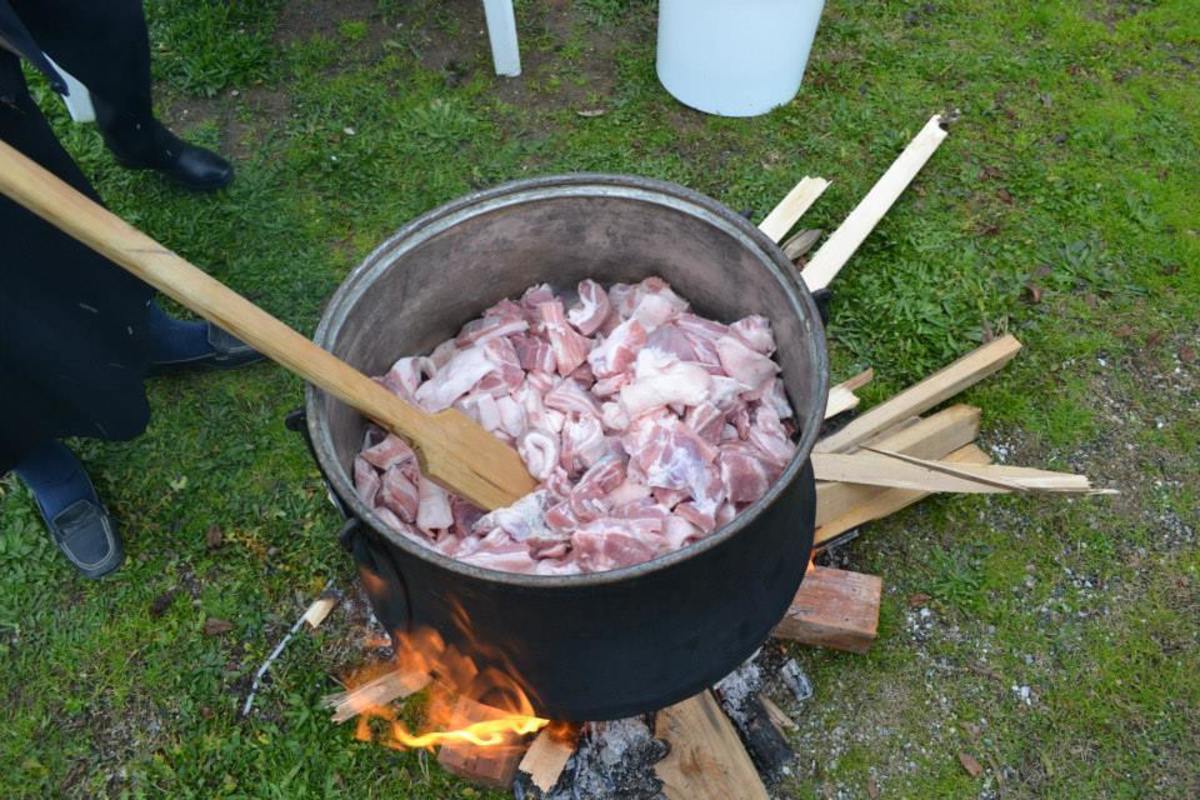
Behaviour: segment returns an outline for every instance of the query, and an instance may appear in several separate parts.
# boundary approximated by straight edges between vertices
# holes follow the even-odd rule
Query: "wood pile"
[[[1086,477],[1027,468],[992,465],[989,456],[974,443],[979,432],[981,409],[961,403],[938,408],[1012,360],[1022,347],[1012,335],[1002,336],[981,346],[941,370],[839,426],[835,418],[858,408],[858,391],[875,377],[870,368],[831,388],[826,411],[827,426],[834,430],[816,442],[812,458],[817,482],[815,551],[827,548],[866,523],[886,517],[934,493],[1061,492],[1096,493]],[[760,773],[771,775],[791,756],[784,731],[796,726],[779,708],[757,692],[734,701],[718,685],[718,697],[709,690],[660,711],[644,722],[670,749],[652,768],[667,799],[689,800],[769,797]],[[865,653],[876,639],[883,582],[879,577],[809,564],[794,565],[807,573],[791,605],[773,633],[775,638],[855,653]],[[462,777],[491,787],[515,785],[519,797],[557,797],[554,788],[583,747],[580,730],[551,726],[528,741],[513,740],[497,748],[443,747],[438,762]],[[811,290],[826,288],[946,136],[946,118],[934,116],[836,231],[827,238],[799,273]],[[422,689],[429,677],[392,673],[330,699],[338,722]],[[805,177],[759,225],[764,234],[779,243],[830,183],[822,178]],[[821,231],[802,230],[781,245],[789,258],[802,260],[821,238]]]

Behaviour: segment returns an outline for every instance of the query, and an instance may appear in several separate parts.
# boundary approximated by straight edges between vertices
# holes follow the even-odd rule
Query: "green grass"
[[[872,527],[850,548],[851,567],[885,577],[880,640],[867,657],[796,650],[818,693],[797,715],[803,758],[785,788],[789,797],[864,796],[871,775],[886,797],[960,797],[1003,790],[1005,797],[1195,797],[1200,703],[1198,508],[1200,366],[1182,357],[1200,338],[1200,233],[1194,204],[1200,179],[1200,25],[1190,3],[829,3],[800,95],[784,107],[754,120],[711,119],[679,107],[656,83],[653,2],[518,3],[526,72],[517,82],[493,77],[477,3],[385,2],[321,6],[338,17],[318,31],[301,25],[301,2],[149,2],[158,106],[189,138],[236,154],[237,182],[217,196],[192,196],[115,165],[93,128],[69,124],[58,100],[38,89],[61,137],[115,211],[301,330],[312,331],[324,301],[365,254],[408,219],[458,195],[516,177],[575,170],[625,172],[675,180],[760,217],[805,173],[834,181],[804,224],[833,229],[934,110],[962,110],[950,137],[838,278],[829,335],[836,379],[871,364],[880,376],[864,393],[874,402],[1001,331],[1014,331],[1027,347],[1013,364],[965,396],[985,409],[986,441],[1006,446],[1013,461],[1087,471],[1124,489],[1117,499],[941,498]],[[0,735],[0,792],[6,796],[353,797],[440,798],[484,795],[446,776],[424,756],[359,743],[327,722],[317,700],[352,663],[340,611],[322,632],[298,638],[279,662],[251,720],[236,718],[251,673],[326,578],[348,586],[354,573],[333,539],[338,523],[302,444],[282,428],[283,414],[302,403],[302,383],[277,369],[259,366],[242,374],[156,380],[149,388],[155,416],[145,436],[130,444],[79,443],[79,449],[124,532],[130,559],[118,576],[98,584],[79,581],[46,541],[29,496],[12,478],[0,483],[0,639],[8,720]],[[927,593],[932,627],[917,636],[909,595]],[[972,752],[989,774],[972,780],[957,763],[957,752]],[[236,629],[221,638],[201,634],[206,617],[229,619]],[[204,532],[217,524],[226,544],[209,551]],[[161,618],[150,615],[152,602],[175,591]],[[1016,700],[1012,686],[1031,686],[1032,705]]]

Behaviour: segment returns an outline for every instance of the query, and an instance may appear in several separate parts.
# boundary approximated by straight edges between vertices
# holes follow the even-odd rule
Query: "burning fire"
[[[416,730],[410,729],[392,706],[368,701],[360,708],[355,737],[362,741],[378,740],[383,745],[397,749],[428,749],[447,744],[468,744],[480,747],[495,747],[513,744],[523,736],[534,733],[549,725],[550,721],[536,716],[530,699],[514,677],[515,671],[503,654],[478,641],[472,634],[469,620],[459,608],[454,623],[465,635],[468,653],[446,642],[437,631],[427,628],[412,634],[397,633],[394,638],[396,649],[395,663],[389,665],[400,676],[399,683],[405,688],[399,696],[406,696],[428,685],[428,695],[422,712],[423,722]],[[383,731],[377,738],[373,731],[372,720],[384,721]],[[502,665],[478,667],[472,652],[488,663]],[[347,685],[362,684],[362,676],[358,676]]]

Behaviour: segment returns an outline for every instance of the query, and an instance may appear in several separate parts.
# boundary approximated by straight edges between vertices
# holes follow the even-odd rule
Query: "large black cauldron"
[[[703,315],[729,322],[755,312],[771,319],[779,345],[784,380],[803,430],[796,456],[766,496],[714,535],[685,549],[635,567],[585,576],[539,577],[502,573],[460,564],[395,535],[356,497],[350,476],[352,460],[363,440],[365,421],[358,413],[310,386],[307,396],[308,431],[320,464],[345,509],[362,523],[348,538],[361,569],[379,579],[366,581],[379,616],[395,631],[432,625],[451,641],[462,635],[453,623],[459,608],[469,616],[482,653],[501,652],[541,716],[563,720],[604,720],[658,709],[691,695],[727,674],[761,645],[790,602],[800,582],[811,549],[815,506],[814,480],[808,458],[825,409],[828,370],[821,322],[810,293],[792,279],[791,267],[777,247],[741,217],[711,199],[672,184],[627,176],[577,175],[516,182],[455,201],[413,221],[366,258],[333,296],[317,331],[316,342],[369,375],[382,373],[398,355],[426,352],[493,303],[541,281],[569,288],[588,276],[606,284],[661,275]]]

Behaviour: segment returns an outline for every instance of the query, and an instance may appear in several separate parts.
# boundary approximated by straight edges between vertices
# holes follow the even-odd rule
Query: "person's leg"
[[[168,315],[153,300],[148,306],[147,324],[152,342],[152,358],[148,375],[155,376],[199,369],[230,369],[262,360],[262,355],[220,328],[207,322],[182,320]]]
[[[123,546],[111,520],[101,504],[83,466],[68,447],[55,440],[48,440],[30,450],[13,469],[32,492],[54,541],[75,567],[87,577],[98,578],[117,569],[124,559]]]
[[[39,46],[89,89],[103,138],[118,160],[128,167],[155,169],[190,189],[216,189],[228,184],[233,176],[232,167],[218,155],[179,140],[154,117],[152,107],[149,39],[141,0],[9,0]]]

